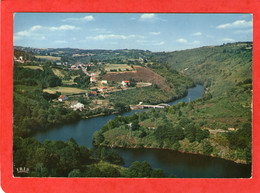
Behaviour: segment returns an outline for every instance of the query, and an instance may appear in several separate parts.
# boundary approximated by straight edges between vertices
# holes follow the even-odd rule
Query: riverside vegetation
[[[128,58],[141,56],[146,57],[147,62],[139,63],[135,60],[128,60],[129,65],[138,65],[151,70],[162,77],[167,88],[154,84],[150,87],[137,88],[108,94],[105,99],[98,96],[100,100],[106,101],[109,105],[105,107],[100,107],[93,110],[89,109],[82,111],[74,111],[60,103],[51,101],[60,96],[60,92],[48,93],[43,90],[47,88],[65,87],[82,89],[87,91],[91,89],[89,78],[81,71],[73,71],[57,66],[51,61],[35,58],[35,51],[24,49],[14,54],[23,55],[28,62],[25,66],[38,66],[42,68],[29,68],[15,62],[14,66],[14,167],[29,167],[31,172],[27,175],[15,173],[14,176],[57,176],[80,177],[166,177],[160,169],[152,169],[148,162],[134,162],[130,168],[123,168],[124,160],[113,150],[108,150],[102,146],[126,147],[135,148],[161,148],[220,157],[243,163],[251,163],[252,137],[251,115],[252,83],[252,43],[237,43],[211,47],[206,47],[183,51],[164,53],[156,53],[135,50],[128,52],[121,51],[123,55],[103,54],[102,50],[96,55],[86,58],[77,58],[81,61],[90,61],[94,59],[95,66],[92,71],[105,74],[103,66],[97,61],[116,63],[120,64]],[[188,103],[183,103],[162,109],[153,109],[126,117],[119,116],[109,122],[99,131],[93,135],[93,143],[97,148],[89,149],[83,146],[79,147],[73,138],[67,142],[47,140],[42,144],[31,137],[33,133],[45,129],[49,129],[53,126],[74,122],[86,116],[102,113],[119,113],[129,110],[129,105],[142,101],[148,104],[156,104],[173,100],[185,95],[189,87],[197,83],[204,84],[205,92],[202,98]],[[77,96],[72,95],[73,99],[77,99],[87,106],[91,106],[96,99]],[[71,57],[75,50],[71,49],[61,56],[62,61],[75,62],[75,57]],[[129,123],[132,123],[132,135],[129,139]],[[58,69],[63,75],[58,75],[53,69]]]

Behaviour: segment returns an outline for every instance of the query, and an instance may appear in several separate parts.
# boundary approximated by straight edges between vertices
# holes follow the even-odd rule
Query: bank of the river
[[[167,150],[173,152],[177,152],[185,154],[189,154],[205,156],[207,157],[218,158],[225,160],[231,161],[235,163],[239,164],[250,165],[244,160],[235,160],[229,157],[221,156],[215,156],[214,154],[206,155],[202,153],[198,152],[184,151],[180,150],[176,150],[169,148],[161,147],[161,148],[146,146],[141,147],[131,146],[124,147],[123,145],[105,145],[103,144],[99,146],[102,146],[108,148],[120,148],[125,149],[123,148],[132,149],[148,149],[163,150]]]
[[[161,168],[168,175],[172,174],[182,178],[188,177],[203,178],[234,178],[247,178],[251,176],[251,165],[240,164],[219,158],[178,152],[165,149],[153,149],[149,148],[137,149],[115,148],[124,159],[125,163],[125,167],[129,167],[133,161],[148,161],[153,168]],[[69,124],[46,131],[40,132],[33,136],[42,143],[47,139],[52,140],[58,140],[67,141],[73,137],[80,146],[85,146],[89,148],[93,148],[92,139],[94,132],[98,131],[110,120],[112,120],[119,115],[112,114],[104,116],[99,116],[81,120],[77,123]],[[188,90],[188,95],[178,100],[172,102],[170,105],[176,104],[180,102],[188,102],[200,98],[204,90],[203,86],[197,84],[197,86]],[[129,116],[137,112],[137,113],[148,110],[146,108],[122,113],[121,116]]]

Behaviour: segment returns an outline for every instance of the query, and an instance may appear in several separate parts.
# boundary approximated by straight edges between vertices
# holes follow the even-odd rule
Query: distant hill
[[[181,51],[177,51],[168,53],[156,53],[155,56],[157,60],[165,64],[169,67],[181,72],[189,77],[198,83],[204,84],[204,86],[212,88],[213,94],[221,95],[222,91],[232,87],[238,83],[247,79],[252,78],[252,42],[240,42],[236,43],[224,44],[220,46],[209,46],[193,49]]]

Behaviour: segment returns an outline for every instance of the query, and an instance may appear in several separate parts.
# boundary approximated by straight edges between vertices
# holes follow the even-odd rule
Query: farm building
[[[91,83],[96,82],[96,80],[97,82],[96,77],[91,77],[90,80]]]
[[[77,101],[75,101],[71,103],[70,106],[72,108],[75,110],[79,110],[77,109],[82,110],[84,108],[84,104],[81,103]]]
[[[97,96],[97,92],[95,91],[91,91],[91,96]]]
[[[98,90],[101,92],[107,92],[107,88],[106,87],[102,87]]]
[[[108,84],[107,80],[102,80],[101,83],[104,84]]]
[[[129,86],[130,85],[130,81],[123,81],[120,83],[124,86]]]
[[[65,95],[61,95],[58,99],[58,101],[62,102],[68,100],[68,97]]]

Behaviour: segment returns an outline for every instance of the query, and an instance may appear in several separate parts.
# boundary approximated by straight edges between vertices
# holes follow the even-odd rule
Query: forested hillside
[[[251,108],[252,98],[252,43],[235,43],[220,46],[206,47],[169,53],[156,53],[154,57],[170,69],[179,71],[196,82],[204,85],[205,92],[202,98],[188,103],[180,103],[176,106],[169,107],[162,110],[152,110],[127,118],[116,118],[114,122],[110,122],[99,132],[94,135],[94,141],[96,144],[107,145],[115,144],[120,147],[149,148],[164,148],[186,152],[204,154],[233,160],[237,162],[251,163],[252,128],[251,124],[252,118]],[[127,129],[130,122],[133,126],[133,138],[129,140]],[[97,140],[97,136],[103,136],[102,141]]]

